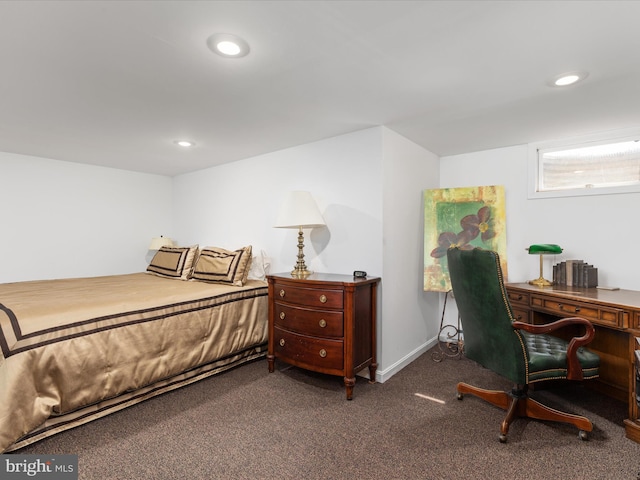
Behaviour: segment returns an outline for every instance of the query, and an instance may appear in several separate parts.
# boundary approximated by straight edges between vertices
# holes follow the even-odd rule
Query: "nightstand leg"
[[[355,377],[347,378],[349,377],[344,377],[344,382],[346,389],[346,394],[347,400],[352,400],[353,396],[353,388],[355,385],[356,381]]]
[[[273,355],[267,355],[268,367],[269,374],[274,372],[274,366],[275,356]]]
[[[369,383],[374,384],[372,383],[376,383],[376,379],[377,363],[372,363],[369,367]]]

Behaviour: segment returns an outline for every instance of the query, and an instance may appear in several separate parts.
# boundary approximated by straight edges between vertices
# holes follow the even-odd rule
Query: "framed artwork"
[[[448,292],[451,288],[446,253],[451,246],[457,246],[463,249],[471,249],[477,247],[497,251],[500,257],[505,283],[507,279],[506,250],[506,219],[504,186],[479,186],[471,187],[424,190],[424,291]]]

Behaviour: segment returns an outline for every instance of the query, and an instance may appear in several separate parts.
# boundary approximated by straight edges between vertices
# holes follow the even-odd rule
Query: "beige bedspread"
[[[56,421],[57,417],[75,417],[85,423],[93,417],[103,416],[113,407],[122,408],[154,394],[163,386],[171,388],[263,353],[267,335],[267,287],[264,282],[250,281],[243,287],[167,279],[144,273],[126,275],[0,284],[0,452],[27,444],[62,429],[64,422]],[[20,438],[39,429],[40,433],[28,441]]]

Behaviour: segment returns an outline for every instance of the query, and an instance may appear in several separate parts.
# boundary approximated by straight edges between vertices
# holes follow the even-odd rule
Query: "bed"
[[[64,430],[86,423],[167,391],[178,388],[266,355],[268,306],[266,282],[249,276],[250,246],[236,251],[208,248],[204,249],[164,247],[157,253],[146,272],[88,278],[33,281],[0,284],[0,452],[13,451]]]

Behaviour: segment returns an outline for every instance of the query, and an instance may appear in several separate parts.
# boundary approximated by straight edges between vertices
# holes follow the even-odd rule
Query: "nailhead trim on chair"
[[[497,266],[496,270],[497,272],[502,298],[505,306],[510,315],[512,324],[515,321],[512,310],[504,284],[504,280],[500,263],[499,255],[497,252],[493,252]],[[520,343],[524,359],[525,371],[525,383],[529,384],[529,360],[527,354],[527,349],[525,345],[523,337],[518,330],[514,329],[514,332],[517,336]]]

